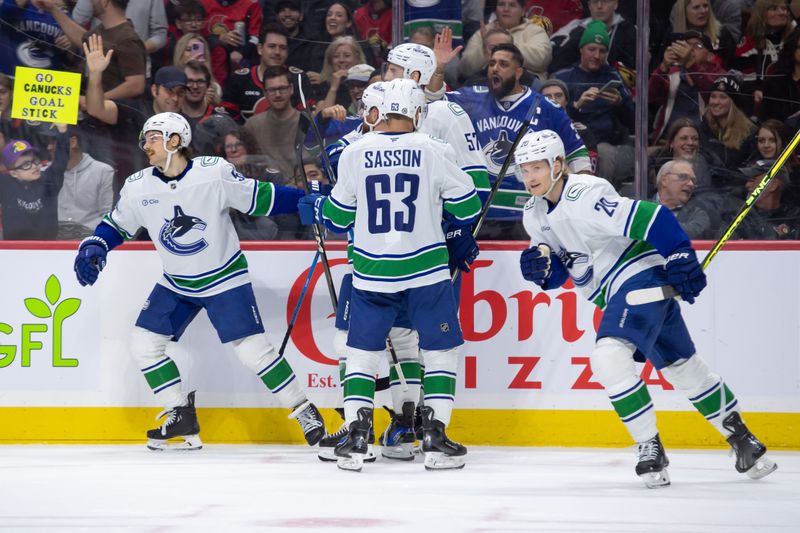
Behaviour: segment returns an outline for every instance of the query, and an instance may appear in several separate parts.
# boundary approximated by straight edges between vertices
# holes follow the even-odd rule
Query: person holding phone
[[[579,41],[580,59],[578,64],[555,73],[554,77],[566,84],[572,97],[567,106],[567,112],[573,120],[583,123],[593,132],[598,142],[598,174],[608,179],[617,187],[633,175],[634,163],[633,147],[628,141],[628,136],[634,129],[634,104],[631,94],[624,85],[619,75],[608,63],[609,34],[601,21],[591,21]]]

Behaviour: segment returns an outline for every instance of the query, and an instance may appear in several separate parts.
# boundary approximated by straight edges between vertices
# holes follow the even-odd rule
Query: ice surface
[[[754,481],[734,471],[732,459],[723,451],[668,450],[672,486],[648,491],[634,472],[635,452],[631,449],[581,449],[470,447],[464,471],[426,472],[420,458],[409,464],[379,459],[359,473],[339,471],[334,463],[321,463],[309,447],[269,445],[207,445],[203,450],[190,452],[151,452],[142,445],[10,445],[0,447],[0,531],[205,532],[267,531],[496,532],[501,531],[727,533],[800,531],[800,452],[769,452],[780,468],[764,480]]]

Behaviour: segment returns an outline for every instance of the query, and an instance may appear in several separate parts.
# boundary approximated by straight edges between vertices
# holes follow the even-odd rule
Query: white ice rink
[[[753,481],[736,472],[726,452],[669,450],[672,486],[648,491],[634,473],[634,450],[630,449],[574,449],[471,447],[464,471],[426,472],[419,458],[413,463],[379,462],[365,465],[363,473],[340,472],[334,464],[318,462],[312,449],[300,446],[210,445],[196,452],[150,452],[142,446],[10,445],[0,447],[0,531],[186,532],[288,531],[407,532],[500,532],[504,531],[569,532],[771,533],[800,531],[800,452],[769,452],[780,468],[764,480]]]

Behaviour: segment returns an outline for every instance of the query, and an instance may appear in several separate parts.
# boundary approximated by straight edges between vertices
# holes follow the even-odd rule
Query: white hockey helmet
[[[427,105],[424,93],[417,83],[411,79],[397,79],[384,83],[384,92],[382,106],[382,116],[386,117],[390,114],[395,114],[404,116],[412,119],[415,129],[418,129],[427,112]]]
[[[410,78],[413,73],[417,71],[421,74],[418,83],[423,86],[428,85],[437,66],[437,62],[433,50],[423,45],[411,43],[404,43],[393,48],[389,51],[387,59],[389,63],[395,64],[403,68],[404,72],[404,78]]]
[[[167,142],[173,134],[177,134],[180,138],[180,146],[185,148],[190,145],[192,138],[191,129],[188,122],[182,115],[172,112],[165,112],[154,115],[145,122],[140,135],[140,139],[144,139],[144,134],[150,131],[162,132],[165,150],[167,147]]]
[[[383,111],[383,104],[386,82],[375,82],[364,89],[361,98],[361,116],[365,124],[371,129],[375,127],[378,123],[385,118]],[[377,108],[379,112],[379,117],[375,123],[370,123],[368,117],[372,108]]]
[[[557,133],[551,130],[546,129],[539,131],[530,131],[524,135],[514,154],[515,168],[515,173],[520,183],[525,183],[522,165],[529,162],[538,161],[547,161],[550,167],[551,185],[542,196],[548,195],[566,169],[562,166],[562,172],[557,176],[553,173],[556,160],[561,159],[562,165],[566,164],[565,148],[563,142]]]

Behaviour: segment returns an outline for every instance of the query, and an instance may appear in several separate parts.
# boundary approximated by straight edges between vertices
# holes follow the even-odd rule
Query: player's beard
[[[500,84],[496,86],[491,83],[491,78],[489,81],[489,89],[491,93],[494,98],[499,100],[509,95],[513,90],[516,84],[516,79],[513,75],[509,77],[504,79],[503,78]]]

